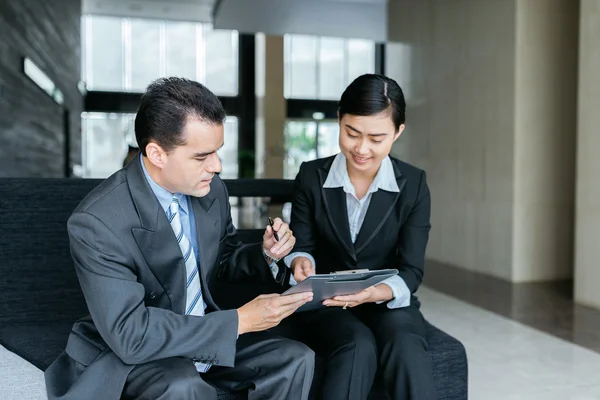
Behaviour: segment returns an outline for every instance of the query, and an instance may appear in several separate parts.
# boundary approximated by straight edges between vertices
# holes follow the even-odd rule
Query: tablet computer
[[[313,300],[300,307],[296,312],[310,310],[324,307],[322,301],[341,295],[348,295],[357,293],[369,287],[377,284],[397,274],[399,270],[393,269],[385,269],[383,270],[364,270],[342,271],[329,274],[321,274],[313,275],[284,292],[283,295],[298,293],[309,292],[313,292]]]

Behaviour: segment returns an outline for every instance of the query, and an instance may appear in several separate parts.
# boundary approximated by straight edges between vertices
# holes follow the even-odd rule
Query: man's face
[[[383,159],[387,157],[391,151],[393,143],[400,135],[405,126],[402,124],[397,132],[389,112],[371,116],[364,116],[344,115],[340,122],[340,127],[339,146],[347,161],[348,169],[357,172],[371,174],[377,172]]]
[[[213,125],[189,117],[182,133],[185,144],[176,147],[168,153],[164,153],[160,173],[161,186],[173,193],[180,193],[196,197],[202,197],[208,195],[213,176],[222,170],[222,164],[216,152],[224,143],[224,129],[223,124]]]

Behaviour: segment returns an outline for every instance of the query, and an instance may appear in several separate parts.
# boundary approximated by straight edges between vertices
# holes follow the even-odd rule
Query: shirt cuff
[[[387,305],[388,308],[393,309],[406,307],[410,305],[411,293],[405,282],[399,275],[395,275],[381,282],[380,284],[386,284],[392,291],[393,295],[393,299],[388,302]],[[382,301],[376,303],[379,304],[384,302]]]
[[[276,278],[277,280],[277,276],[279,272],[279,268],[277,264],[278,263],[272,262],[269,266],[270,269],[275,280]]]
[[[302,256],[308,258],[311,262],[316,271],[316,263],[314,257],[308,253],[304,252],[294,252],[285,257],[284,258],[284,262],[287,266],[289,268],[294,258]],[[294,287],[297,283],[294,278],[293,275],[290,275],[289,284]]]

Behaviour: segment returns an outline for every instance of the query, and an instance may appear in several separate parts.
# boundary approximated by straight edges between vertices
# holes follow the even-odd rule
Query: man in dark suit
[[[310,299],[311,295],[286,296],[262,295],[237,309],[221,311],[213,298],[217,277],[229,280],[271,280],[276,261],[289,253],[296,240],[287,225],[277,218],[272,229],[267,227],[262,244],[241,246],[236,240],[226,188],[218,176],[221,164],[216,152],[223,144],[223,123],[225,113],[217,97],[199,83],[177,78],[167,78],[153,83],[142,97],[135,124],[136,135],[141,155],[95,188],[79,205],[68,221],[72,256],[90,315],[75,323],[65,350],[45,372],[49,399],[162,399],[217,399],[214,385],[232,389],[249,389],[249,399],[307,399],[312,380],[315,354],[303,344],[265,332]],[[274,228],[280,240],[274,240]]]

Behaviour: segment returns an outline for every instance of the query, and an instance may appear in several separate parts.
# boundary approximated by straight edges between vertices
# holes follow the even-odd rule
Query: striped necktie
[[[204,316],[206,305],[203,299],[198,267],[193,247],[189,239],[185,234],[182,225],[180,215],[180,207],[179,200],[174,196],[169,208],[169,221],[177,240],[184,259],[186,270],[186,298],[185,315]],[[201,372],[205,372],[210,368],[210,364],[196,363],[197,370]]]

